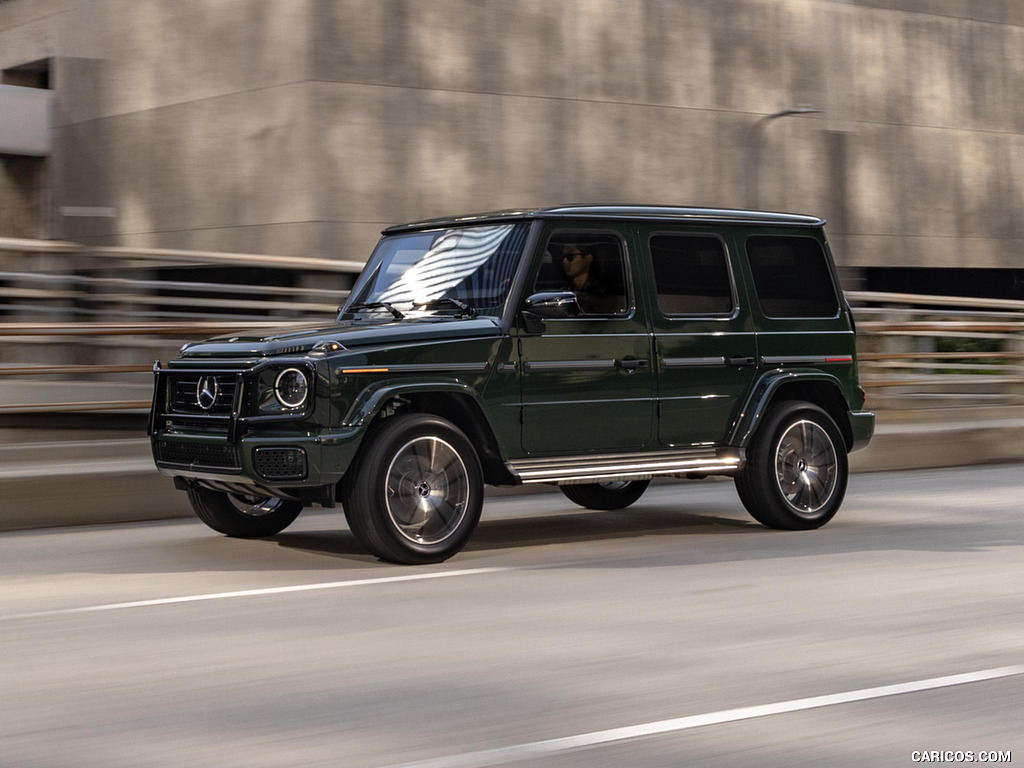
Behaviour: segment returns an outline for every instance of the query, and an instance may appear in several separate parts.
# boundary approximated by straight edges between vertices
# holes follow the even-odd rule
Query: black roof
[[[513,209],[431,219],[388,227],[384,234],[457,225],[529,219],[582,218],[592,218],[622,220],[673,221],[720,223],[775,224],[810,227],[821,226],[826,221],[819,217],[789,213],[716,208],[652,205],[575,204],[543,208]]]

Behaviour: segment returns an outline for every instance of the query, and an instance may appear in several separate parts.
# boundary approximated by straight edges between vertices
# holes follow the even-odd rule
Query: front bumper
[[[314,435],[280,436],[248,435],[234,442],[219,436],[172,432],[159,432],[150,437],[156,468],[164,475],[193,479],[203,484],[251,485],[267,490],[284,490],[337,485],[352,463],[362,435],[363,429],[353,428],[332,431]]]

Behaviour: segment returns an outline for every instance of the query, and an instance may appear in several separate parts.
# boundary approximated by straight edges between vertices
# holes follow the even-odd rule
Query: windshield
[[[473,312],[501,306],[505,301],[525,243],[528,227],[526,223],[465,227],[390,235],[382,238],[355,285],[343,310],[384,309],[399,317],[406,311],[435,309]]]

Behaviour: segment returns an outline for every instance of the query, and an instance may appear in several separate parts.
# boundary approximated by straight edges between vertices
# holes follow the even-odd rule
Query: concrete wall
[[[614,201],[767,207],[827,215],[839,261],[846,266],[1021,266],[1024,223],[1024,3],[1015,0],[266,0],[8,0],[0,3],[0,69],[50,57],[56,100],[47,215],[49,235],[93,242],[351,258],[365,258],[381,226],[444,213],[577,201]],[[770,114],[800,104],[823,113],[765,121]],[[65,216],[62,212],[89,207],[112,211],[115,216]]]

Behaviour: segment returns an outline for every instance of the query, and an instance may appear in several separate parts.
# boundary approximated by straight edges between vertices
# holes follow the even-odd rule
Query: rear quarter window
[[[759,304],[763,314],[770,318],[829,318],[838,315],[839,302],[825,253],[820,242],[812,237],[787,236],[752,236],[746,240],[747,255]]]

